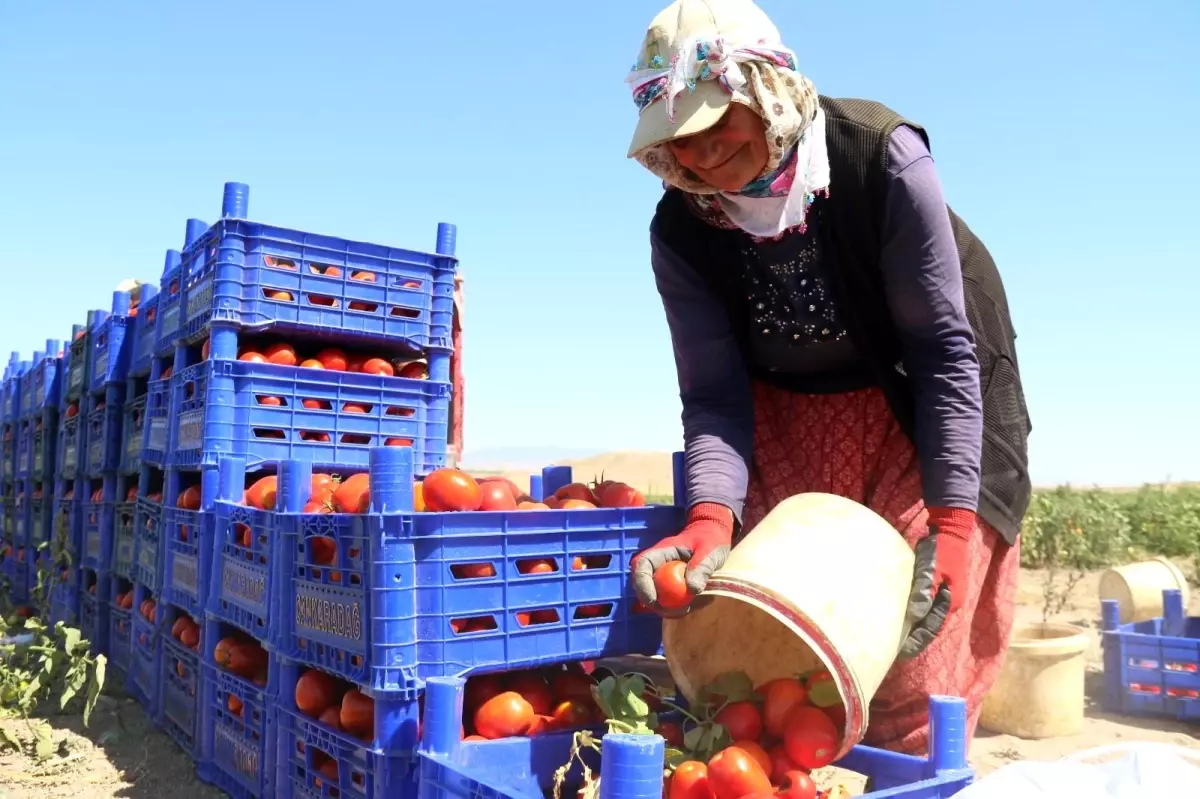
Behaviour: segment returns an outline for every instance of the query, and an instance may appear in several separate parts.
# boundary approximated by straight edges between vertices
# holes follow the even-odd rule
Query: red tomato
[[[525,734],[533,722],[534,713],[533,708],[520,694],[512,691],[506,691],[495,696],[483,703],[475,712],[474,721],[476,733],[490,740],[519,736]]]
[[[567,510],[578,509],[595,509],[597,506],[592,503],[585,500],[569,499],[561,502],[558,506],[559,509]]]
[[[708,769],[705,764],[697,761],[685,761],[677,766],[671,778],[667,793],[667,799],[715,799],[715,795],[709,781]]]
[[[826,714],[816,707],[802,706],[794,710],[789,720],[784,736],[784,743],[788,756],[799,766],[810,771],[831,764],[836,755],[839,741],[839,734],[833,723]]]
[[[760,766],[767,775],[771,775],[772,763],[770,755],[760,744],[753,740],[749,740],[735,739],[733,745],[746,751]]]
[[[507,478],[500,476],[485,476],[478,479],[478,483],[483,486],[489,483],[498,482],[505,486],[513,496],[514,500],[519,502],[525,495],[520,490],[517,485]]]
[[[201,505],[201,495],[199,486],[191,486],[178,495],[176,503],[176,507],[183,510],[195,511],[200,509]]]
[[[456,511],[471,511],[478,510],[482,502],[482,492],[479,485],[472,477],[457,469],[445,468],[436,470],[423,480],[423,497],[427,508],[431,511],[439,512]]]
[[[645,507],[646,501],[643,494],[625,483],[607,481],[598,487],[595,493],[599,507],[610,508]]]
[[[781,738],[786,730],[789,717],[795,708],[803,705],[807,698],[807,692],[800,680],[791,678],[781,678],[768,683],[760,692],[764,699],[763,710],[763,723],[767,733],[776,738]]]
[[[682,727],[678,722],[667,721],[660,723],[657,731],[659,735],[663,737],[666,742],[667,746],[680,749],[684,746],[684,733]]]
[[[273,344],[266,348],[263,353],[269,363],[280,365],[293,366],[297,365],[298,361],[297,355],[293,346],[289,344],[280,342],[280,343]]]
[[[735,746],[731,746],[716,754],[708,763],[708,780],[717,799],[742,799],[748,795],[772,792],[772,787],[769,779],[759,763],[746,751]]]
[[[834,724],[839,734],[839,742],[845,729],[846,723],[846,711],[844,705],[840,704],[822,709]]]
[[[412,361],[402,366],[398,373],[398,377],[409,379],[428,379],[429,376],[427,364],[422,361]]]
[[[276,475],[266,475],[253,483],[245,492],[245,503],[260,510],[275,510],[277,502],[278,482]]]
[[[238,360],[240,361],[256,363],[266,363],[267,361],[266,357],[262,354],[254,351],[247,351],[239,356]]]
[[[209,338],[204,341],[202,346],[201,353],[202,360],[207,360],[210,356],[211,343],[211,339]]]
[[[596,505],[598,501],[596,496],[592,490],[584,483],[571,483],[561,488],[554,492],[554,497],[562,501],[574,499],[588,502]]]
[[[554,697],[549,686],[544,679],[535,673],[525,672],[512,676],[507,682],[506,686],[508,690],[518,693],[530,704],[535,714],[550,716],[555,713],[555,704]]]
[[[658,604],[663,608],[669,610],[674,610],[687,607],[693,597],[685,582],[686,564],[682,561],[672,561],[665,564],[655,571],[653,579],[656,591]]]
[[[343,513],[367,513],[370,504],[369,475],[365,473],[360,473],[346,478],[335,490],[333,496],[333,502],[336,509]]]
[[[347,356],[342,350],[335,348],[328,348],[319,352],[315,359],[320,362],[325,369],[333,371],[347,371]]]
[[[516,502],[511,492],[504,484],[496,481],[480,483],[481,499],[479,510],[484,511],[503,511],[516,509]]]
[[[271,407],[278,407],[283,405],[283,401],[282,398],[274,396],[263,396],[261,395],[256,397],[257,403],[260,405]]]
[[[307,359],[298,364],[303,368],[325,369],[325,365],[320,361],[316,359]]]
[[[783,744],[778,744],[770,749],[769,754],[771,764],[770,775],[773,784],[779,785],[783,779],[785,774],[791,771],[798,770],[798,766],[794,763],[788,755],[786,749]]]
[[[761,714],[756,706],[748,701],[727,704],[715,717],[715,721],[725,727],[735,741],[756,741],[762,733],[763,725]],[[769,769],[769,764],[764,768]]]
[[[391,377],[395,375],[395,370],[389,361],[379,358],[370,358],[361,364],[359,371],[366,374],[377,375]]]
[[[367,413],[367,407],[359,403],[353,402],[346,402],[342,408],[342,412],[347,413],[363,414]]]
[[[552,679],[551,686],[556,699],[563,701],[572,699],[587,702],[594,702],[592,689],[596,682],[589,675],[574,671],[563,671],[556,674]]]
[[[816,799],[818,792],[814,782],[809,774],[801,770],[793,770],[786,773],[780,781],[777,796],[787,799]]]

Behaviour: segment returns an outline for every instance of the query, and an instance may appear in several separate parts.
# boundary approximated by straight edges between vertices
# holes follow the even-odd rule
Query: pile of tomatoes
[[[586,727],[603,722],[603,715],[596,703],[592,690],[597,681],[579,664],[474,676],[466,682],[463,713],[465,740],[476,741],[521,736],[531,736]]]
[[[435,471],[414,486],[414,506],[417,511],[447,512],[570,509],[619,508],[640,507],[647,503],[643,494],[627,484],[610,480],[601,480],[592,485],[580,482],[572,483],[559,489],[552,495],[539,502],[518,488],[512,481],[500,476],[487,476],[476,478],[461,470],[446,468]]]
[[[238,361],[314,369],[410,379],[429,379],[428,366],[424,359],[415,355],[404,358],[387,358],[367,353],[348,352],[340,347],[326,347],[305,353],[297,350],[294,344],[283,341],[260,345],[249,344],[239,347]],[[210,358],[210,340],[205,340],[200,352],[203,360]],[[168,367],[160,377],[162,379],[170,376]]]
[[[294,697],[297,709],[302,713],[337,731],[346,733],[367,742],[374,740],[374,700],[356,687],[317,669],[309,669],[301,674],[295,686]]]
[[[173,638],[186,648],[199,653],[201,636],[198,623],[189,615],[181,612],[173,624],[170,632]]]
[[[259,642],[245,633],[236,631],[218,640],[213,650],[213,662],[217,667],[237,676],[250,681],[260,688],[267,686],[269,655]]]
[[[810,771],[830,765],[837,754],[845,721],[844,710],[829,672],[819,671],[802,677],[777,679],[757,688],[749,700],[724,703],[713,719],[727,732],[732,744],[715,753],[706,761],[691,759],[677,765],[666,788],[666,799],[736,799],[778,797],[790,799],[815,799],[819,793],[810,775]],[[663,723],[659,731],[671,746],[684,747],[683,728]]]

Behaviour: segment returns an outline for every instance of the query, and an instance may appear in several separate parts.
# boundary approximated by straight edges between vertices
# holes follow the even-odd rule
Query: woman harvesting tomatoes
[[[738,538],[783,499],[804,492],[827,492],[856,500],[888,520],[915,550],[917,563],[908,613],[914,630],[872,704],[868,744],[915,753],[927,749],[929,694],[964,696],[973,732],[983,697],[997,677],[1011,627],[1018,566],[1018,532],[1030,495],[1025,442],[1030,428],[1017,368],[1012,326],[1000,277],[982,242],[947,208],[924,130],[878,103],[819,97],[770,21],[750,0],[677,0],[652,22],[630,81],[640,118],[628,153],[666,183],[651,225],[651,262],[673,340],[683,410],[689,511],[685,529],[637,556],[633,575],[642,600],[654,606],[660,596],[654,573],[666,564],[683,560],[687,590],[698,594]],[[689,597],[663,596],[662,612],[683,612]],[[853,564],[811,564],[813,568],[845,568],[847,590],[852,590]]]

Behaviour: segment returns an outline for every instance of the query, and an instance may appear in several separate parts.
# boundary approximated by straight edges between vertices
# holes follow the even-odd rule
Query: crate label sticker
[[[166,335],[173,338],[179,325],[180,304],[176,302],[168,308],[164,309],[159,318],[162,329]]]
[[[157,564],[157,559],[156,544],[144,541],[139,549],[138,562],[140,566],[152,573],[156,570]]]
[[[146,446],[147,449],[159,452],[165,451],[167,438],[167,419],[163,417],[150,418]]]
[[[94,376],[102,380],[106,378],[108,369],[109,353],[106,347],[98,355],[94,364],[93,371]]]
[[[81,387],[83,380],[83,364],[76,364],[71,367],[69,375],[69,387],[73,389]]]
[[[43,469],[44,465],[44,457],[40,447],[35,450],[33,458],[33,468],[37,470]]]
[[[140,433],[132,433],[126,438],[125,454],[131,458],[136,458],[140,456],[141,444],[141,438]]]
[[[98,467],[101,465],[102,457],[102,451],[103,441],[98,440],[89,444],[89,463],[94,467]]]
[[[176,554],[174,557],[171,584],[173,588],[181,589],[194,598],[197,597],[198,576],[197,571],[197,558],[193,555]]]
[[[213,294],[213,280],[209,279],[203,283],[192,287],[189,292],[187,307],[187,317],[189,321],[198,315],[209,312]]]
[[[214,758],[218,763],[224,763],[232,767],[235,772],[247,778],[252,782],[257,782],[259,778],[260,754],[259,750],[248,745],[245,741],[234,734],[226,727],[218,723],[215,729]]]
[[[37,544],[45,540],[43,525],[43,521],[40,515],[34,519],[31,528],[31,536],[33,543]]]
[[[183,413],[179,416],[178,435],[176,449],[196,449],[202,447],[203,437],[204,409]]]
[[[222,576],[221,595],[238,605],[258,613],[265,613],[266,587],[266,571],[257,569],[244,563],[234,556],[222,555]]]
[[[295,624],[298,632],[306,630],[326,636],[359,642],[363,641],[363,623],[360,599],[350,596],[340,596],[323,587],[318,590],[303,584],[295,584]]]
[[[85,549],[85,555],[90,558],[98,558],[100,547],[100,535],[99,531],[89,531],[86,536]]]
[[[63,465],[74,465],[77,458],[77,447],[75,439],[71,438],[64,448],[64,459],[67,463]]]
[[[125,563],[132,563],[133,557],[133,542],[131,538],[127,537],[123,537],[118,540],[116,556],[116,560],[118,564]]]

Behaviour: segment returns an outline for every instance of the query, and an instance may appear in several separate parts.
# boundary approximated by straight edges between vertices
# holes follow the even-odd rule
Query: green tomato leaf
[[[741,671],[722,674],[711,683],[702,689],[702,694],[714,698],[719,698],[725,702],[753,701],[756,697],[752,681],[746,673]]]

